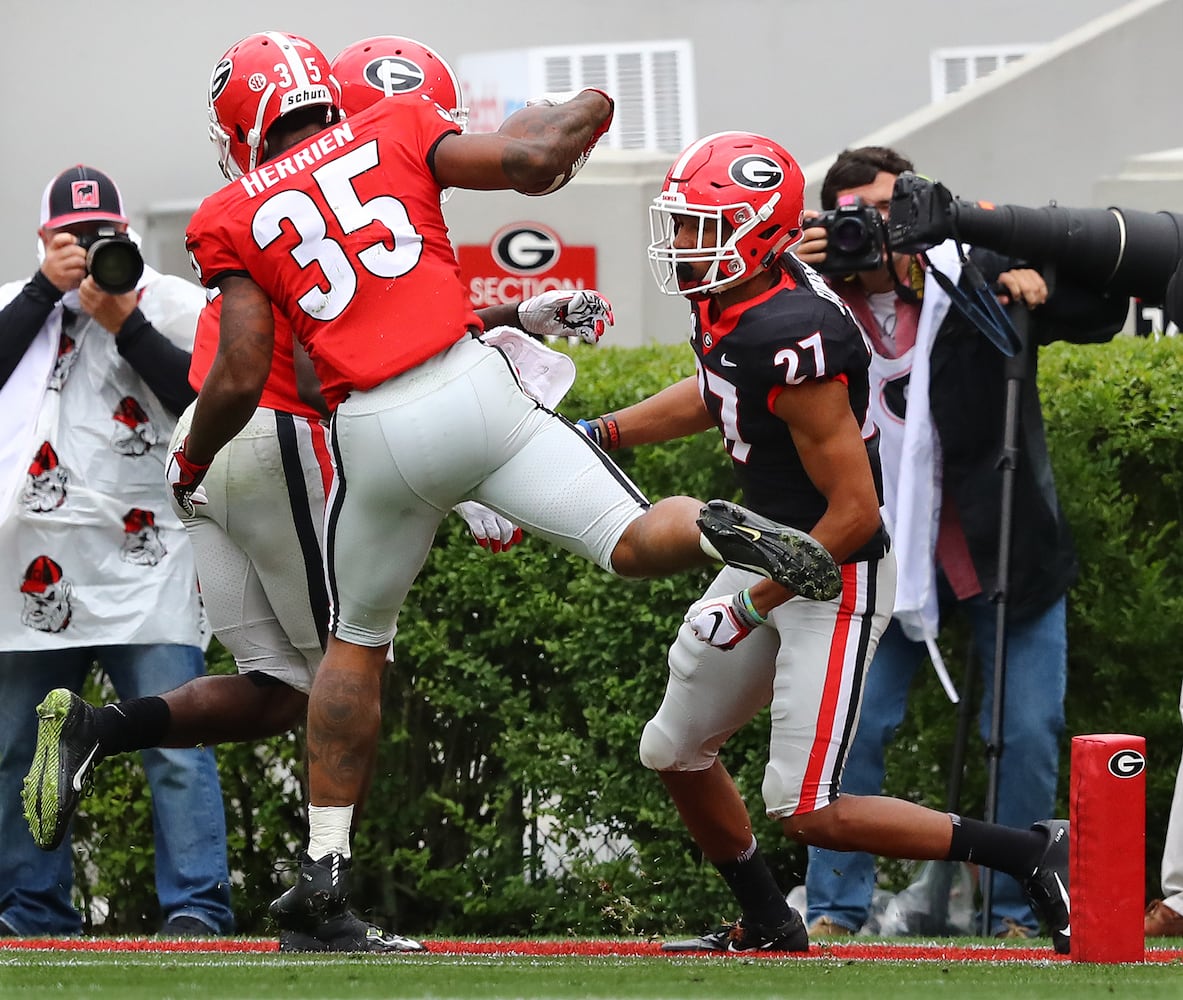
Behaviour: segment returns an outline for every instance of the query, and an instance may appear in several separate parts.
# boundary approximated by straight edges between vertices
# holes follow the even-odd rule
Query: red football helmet
[[[219,162],[225,176],[232,180],[254,169],[261,161],[264,141],[269,129],[283,115],[307,106],[324,106],[325,125],[333,123],[340,100],[340,89],[331,74],[329,61],[319,49],[305,38],[278,32],[263,32],[248,36],[234,45],[217,64],[211,76],[209,95],[210,137],[219,150]]]
[[[771,266],[783,251],[801,238],[804,201],[804,176],[792,156],[778,144],[754,133],[722,132],[698,140],[682,152],[666,176],[661,193],[649,207],[652,241],[647,251],[655,279],[665,294],[690,296],[717,292]],[[679,280],[679,264],[711,264],[702,279],[686,288]],[[697,238],[693,246],[686,246],[684,236],[675,247],[675,218],[697,226]]]
[[[341,87],[341,106],[346,115],[357,114],[384,96],[416,96],[434,101],[449,112],[462,129],[467,127],[468,109],[464,105],[461,86],[450,65],[431,48],[412,39],[398,36],[377,36],[357,41],[340,52],[332,62],[331,70]]]

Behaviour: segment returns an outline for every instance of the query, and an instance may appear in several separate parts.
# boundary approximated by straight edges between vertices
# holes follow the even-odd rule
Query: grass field
[[[815,949],[809,957],[667,957],[650,954],[627,954],[629,947],[598,954],[514,954],[474,947],[471,954],[439,952],[411,956],[283,955],[248,942],[251,951],[154,950],[152,943],[127,942],[127,951],[0,947],[0,997],[133,1000],[175,998],[316,998],[352,1000],[375,998],[687,998],[737,998],[832,997],[836,1000],[930,1000],[937,996],[969,1000],[1136,998],[1140,1000],[1175,1000],[1183,995],[1183,952],[1149,953],[1145,965],[1078,965],[1053,956],[1050,948],[1005,950],[914,946]],[[872,956],[914,954],[922,957],[886,959]]]

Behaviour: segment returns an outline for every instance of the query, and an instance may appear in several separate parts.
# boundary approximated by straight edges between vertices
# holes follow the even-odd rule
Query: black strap
[[[952,305],[1006,357],[1013,358],[1021,350],[1022,342],[1010,318],[986,283],[980,269],[966,256],[962,242],[954,235],[962,268],[962,274],[969,286],[970,294],[965,293],[942,272],[934,267],[923,252],[918,255],[926,267],[949,297]]]

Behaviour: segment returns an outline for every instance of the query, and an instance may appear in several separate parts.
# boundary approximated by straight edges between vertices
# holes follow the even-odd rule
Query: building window
[[[948,48],[933,50],[930,59],[931,100],[935,103],[980,79],[984,78],[1000,68],[1016,61],[1035,50],[1037,45],[1015,45]]]
[[[533,97],[546,93],[570,91],[590,87],[603,89],[615,99],[615,114],[612,127],[600,144],[600,148],[678,152],[697,137],[692,44],[686,40],[599,45],[559,46],[475,54],[461,58],[458,63],[462,85],[474,113],[469,126],[475,130],[496,129],[502,118]]]

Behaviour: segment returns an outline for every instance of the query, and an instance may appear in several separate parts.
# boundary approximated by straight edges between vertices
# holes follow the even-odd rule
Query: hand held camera
[[[129,236],[109,226],[102,226],[94,232],[77,236],[78,245],[87,251],[87,270],[101,289],[109,294],[116,295],[131,291],[137,286],[144,269],[144,262],[139,249]]]
[[[825,228],[827,235],[826,258],[814,268],[822,274],[841,275],[877,269],[883,264],[886,245],[884,224],[879,212],[872,206],[864,205],[860,197],[847,196],[839,200],[839,206],[807,222],[805,226]]]

